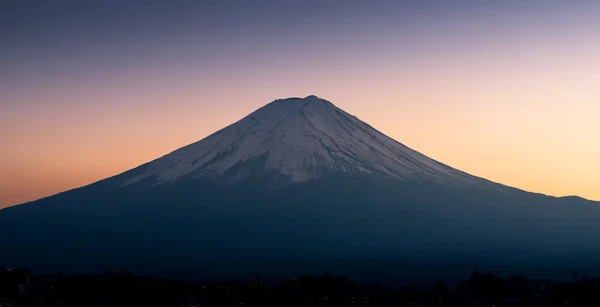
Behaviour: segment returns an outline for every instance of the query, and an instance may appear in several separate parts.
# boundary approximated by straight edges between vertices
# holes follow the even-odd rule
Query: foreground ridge
[[[531,280],[523,276],[500,277],[474,271],[468,279],[455,283],[438,282],[425,285],[406,287],[384,285],[377,283],[362,284],[354,282],[344,276],[337,276],[324,273],[318,276],[306,275],[276,280],[269,280],[259,275],[240,279],[217,279],[202,281],[178,280],[160,280],[128,273],[109,272],[101,275],[79,275],[75,276],[53,275],[31,275],[26,271],[13,270],[9,271],[0,268],[0,303],[4,306],[128,306],[132,305],[163,306],[355,306],[488,306],[598,306],[600,300],[596,294],[600,289],[600,279],[585,276],[566,282],[553,282],[549,280]]]

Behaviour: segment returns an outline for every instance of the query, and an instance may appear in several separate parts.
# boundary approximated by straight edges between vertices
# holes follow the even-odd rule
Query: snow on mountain
[[[314,96],[303,98],[292,98],[275,100],[235,123],[197,142],[177,150],[147,164],[122,185],[127,186],[147,178],[153,178],[156,185],[182,180],[198,178],[216,178],[225,176],[227,181],[233,181],[257,172],[275,172],[290,182],[300,182],[321,177],[333,173],[354,173],[408,180],[426,180],[455,185],[488,182],[433,160],[388,137],[357,118],[336,107],[332,103]],[[256,168],[255,160],[261,165]]]

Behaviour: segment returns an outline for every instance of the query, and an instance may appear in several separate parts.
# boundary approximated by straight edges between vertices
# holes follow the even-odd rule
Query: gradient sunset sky
[[[435,159],[472,174],[521,189],[558,196],[575,195],[600,201],[600,1],[519,0],[359,1],[348,0],[298,1],[31,1],[8,0],[0,3],[0,208],[35,199],[97,181],[145,163],[182,146],[201,139],[275,99],[315,95],[328,100],[404,144]]]

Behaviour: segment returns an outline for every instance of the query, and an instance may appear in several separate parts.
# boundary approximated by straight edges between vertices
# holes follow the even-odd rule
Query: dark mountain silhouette
[[[465,277],[474,267],[509,273],[564,274],[577,267],[593,275],[599,268],[600,207],[598,203],[574,197],[559,198],[526,192],[470,175],[433,160],[393,140],[323,99],[310,96],[275,101],[208,137],[134,169],[84,187],[0,211],[0,265],[27,268],[33,271],[74,273],[104,270],[131,270],[144,274],[197,277],[266,274],[281,276],[328,271],[346,273],[357,279],[418,278],[436,280],[441,276]]]

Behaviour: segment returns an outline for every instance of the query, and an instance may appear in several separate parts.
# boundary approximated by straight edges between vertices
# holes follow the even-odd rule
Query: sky
[[[402,143],[437,160],[477,176],[525,190],[557,196],[576,195],[600,201],[600,1],[515,0],[361,1],[348,0],[262,1],[72,1],[10,0],[0,2],[0,209],[92,183],[140,165],[207,136],[275,99],[313,95],[324,98]]]

